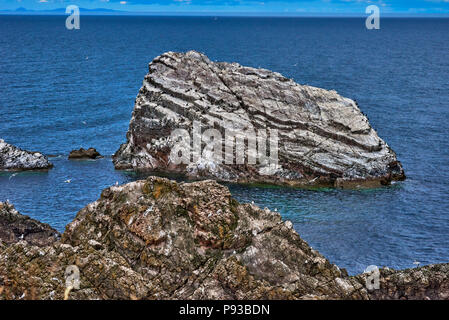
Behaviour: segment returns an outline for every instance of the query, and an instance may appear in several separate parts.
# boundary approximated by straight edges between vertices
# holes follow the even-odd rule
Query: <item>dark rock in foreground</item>
[[[93,159],[102,158],[102,155],[94,148],[90,148],[86,150],[87,149],[80,148],[79,150],[75,150],[71,151],[68,158],[71,159],[76,159],[80,160],[87,159]]]
[[[12,204],[5,202],[0,202],[0,240],[4,245],[8,245],[23,241],[31,245],[43,247],[44,246],[49,245],[58,240],[60,234],[48,225],[32,219],[17,212]]]
[[[143,170],[181,173],[192,178],[209,178],[225,181],[249,183],[254,182],[300,186],[357,187],[386,185],[392,181],[405,179],[404,171],[393,150],[379,137],[357,105],[355,101],[341,96],[335,92],[300,84],[268,70],[245,67],[238,64],[212,62],[204,55],[194,51],[184,53],[168,52],[154,59],[149,66],[149,70],[137,97],[126,141],[112,158],[117,169]],[[263,137],[263,131],[267,138],[263,144],[268,151],[257,149],[263,154],[277,159],[278,163],[259,157],[257,162],[238,162],[234,149],[225,150],[226,143],[234,143],[234,137]],[[220,160],[204,153],[204,149],[195,148],[194,133],[203,134],[203,143],[208,140],[204,138],[206,129],[217,129],[221,134],[221,147],[225,154]],[[189,161],[177,162],[171,153],[177,141],[171,136],[176,129],[185,129],[185,134],[181,134],[184,144],[191,152]],[[272,154],[271,142],[275,146],[278,139],[278,155]],[[195,122],[201,123],[201,129],[195,132]],[[230,162],[223,161],[229,156]]]
[[[43,170],[52,168],[53,166],[48,160],[46,156],[38,152],[34,152],[23,150],[17,147],[7,143],[4,140],[0,139],[0,171],[15,171],[38,170]]]
[[[67,226],[61,240],[45,247],[33,246],[21,241],[0,249],[0,299],[63,299],[65,288],[64,272],[69,265],[76,265],[80,272],[80,287],[69,294],[70,299],[448,299],[449,264],[437,265],[400,271],[385,269],[380,270],[380,290],[368,291],[365,285],[367,274],[350,277],[303,241],[293,229],[291,222],[283,221],[278,213],[247,204],[240,204],[231,197],[229,190],[213,181],[204,181],[192,183],[179,183],[161,178],[151,178],[105,189],[100,198],[80,211],[74,221]]]

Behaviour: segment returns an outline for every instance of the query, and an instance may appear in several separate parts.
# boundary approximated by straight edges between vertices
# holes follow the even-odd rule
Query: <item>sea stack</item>
[[[39,152],[34,152],[23,150],[17,147],[7,143],[4,140],[0,139],[0,171],[15,171],[38,170],[43,170],[52,168],[54,166],[48,160],[46,156]]]
[[[404,171],[394,152],[377,134],[355,101],[341,96],[336,92],[299,84],[275,72],[242,66],[236,63],[211,62],[205,55],[195,51],[184,53],[167,52],[154,59],[149,65],[149,71],[137,96],[127,135],[127,140],[113,156],[115,168],[183,174],[191,178],[210,178],[222,181],[249,183],[263,183],[299,186],[357,187],[387,185],[392,181],[405,179]],[[215,148],[210,148],[210,141],[219,141]],[[239,138],[244,144],[243,150],[238,148]],[[239,157],[242,150],[245,158],[243,163]],[[177,156],[183,156],[181,162]]]

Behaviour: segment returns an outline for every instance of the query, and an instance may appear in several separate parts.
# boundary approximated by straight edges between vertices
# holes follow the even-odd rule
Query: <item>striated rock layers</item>
[[[100,198],[80,211],[74,221],[67,226],[61,240],[44,247],[37,247],[22,241],[0,246],[0,299],[63,299],[66,282],[64,275],[67,267],[74,265],[79,269],[80,285],[69,294],[69,299],[449,299],[449,265],[436,265],[401,271],[386,269],[380,271],[380,289],[369,292],[365,285],[368,274],[350,277],[303,241],[293,229],[291,222],[283,222],[279,214],[247,204],[240,204],[231,197],[229,190],[213,181],[203,181],[192,183],[178,183],[163,178],[149,177],[148,179],[105,189]]]
[[[340,96],[336,92],[299,84],[274,72],[242,66],[238,64],[212,62],[204,55],[194,51],[184,53],[168,52],[154,59],[149,65],[149,70],[137,97],[126,141],[112,158],[117,169],[160,171],[166,173],[180,173],[192,178],[209,178],[225,181],[249,183],[258,182],[299,186],[319,186],[342,187],[372,186],[388,184],[392,181],[405,179],[404,171],[394,152],[377,134],[353,100]]]
[[[48,161],[47,157],[42,154],[38,152],[32,152],[24,150],[12,145],[5,142],[4,140],[0,139],[0,171],[14,171],[37,170],[51,169],[54,166]]]

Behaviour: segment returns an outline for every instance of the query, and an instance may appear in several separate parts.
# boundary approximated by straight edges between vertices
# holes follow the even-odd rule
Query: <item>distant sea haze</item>
[[[233,195],[241,202],[254,202],[259,206],[277,210],[286,219],[290,220],[302,238],[334,263],[353,274],[362,272],[369,265],[403,268],[413,267],[414,260],[424,264],[447,262],[449,255],[449,142],[447,138],[449,114],[449,59],[449,19],[381,19],[381,30],[366,30],[364,18],[289,18],[102,16],[81,16],[81,29],[66,30],[64,15],[5,15],[0,15],[0,52],[2,59],[0,66],[0,138],[19,147],[57,156],[50,159],[55,167],[47,173],[0,174],[0,201],[8,199],[20,212],[47,223],[62,231],[82,207],[99,198],[101,190],[116,183],[125,183],[143,177],[131,172],[114,171],[111,156],[125,140],[135,98],[152,59],[164,52],[198,50],[213,60],[233,62],[277,71],[299,83],[335,90],[342,95],[356,100],[378,133],[396,152],[405,169],[408,180],[383,188],[359,191],[349,190],[308,190],[230,185]],[[81,148],[95,147],[105,158],[93,161],[68,161],[68,152]]]

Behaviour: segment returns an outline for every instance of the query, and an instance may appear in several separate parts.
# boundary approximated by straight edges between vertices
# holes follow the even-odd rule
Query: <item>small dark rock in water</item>
[[[83,148],[78,149],[80,150],[75,150],[71,151],[68,158],[71,159],[93,159],[102,158],[102,155],[94,148],[85,149]]]
[[[53,243],[60,237],[59,233],[48,225],[21,214],[17,212],[12,204],[5,202],[0,202],[0,241],[5,245],[9,245],[23,240],[24,241],[31,245],[40,246],[45,246]]]
[[[86,206],[66,228],[61,240],[45,247],[32,246],[22,241],[0,250],[0,283],[5,288],[0,294],[0,299],[15,299],[33,291],[33,296],[23,298],[46,299],[63,299],[65,288],[64,272],[68,266],[76,265],[80,272],[80,287],[70,292],[70,299],[285,299],[449,299],[449,263],[399,271],[384,268],[377,271],[380,289],[370,287],[372,274],[349,276],[302,240],[289,221],[283,221],[278,213],[248,204],[241,204],[232,198],[229,189],[211,180],[191,183],[177,183],[164,178],[151,177],[147,179],[105,189],[98,200]]]
[[[48,160],[46,156],[39,152],[34,152],[23,150],[13,145],[6,143],[4,140],[0,139],[0,171],[15,171],[38,170],[43,170],[52,168],[54,166]]]

